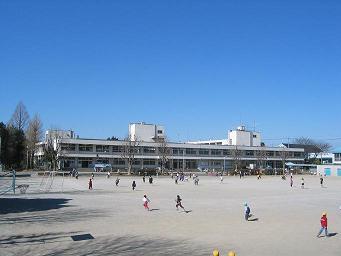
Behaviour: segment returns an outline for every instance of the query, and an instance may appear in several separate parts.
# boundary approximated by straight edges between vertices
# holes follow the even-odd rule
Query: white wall
[[[229,138],[230,145],[245,146],[260,146],[261,144],[261,138],[260,133],[256,132],[245,131],[241,130],[232,130],[234,131],[229,131],[228,136],[228,140]],[[257,138],[253,138],[253,135],[257,136],[255,137]]]
[[[156,137],[157,138],[164,138],[165,134],[165,131],[163,126],[154,125],[152,124],[139,123],[129,124],[129,134],[131,139],[135,139],[141,141],[150,142],[154,142]],[[161,130],[163,132],[160,134],[158,134],[157,130]]]

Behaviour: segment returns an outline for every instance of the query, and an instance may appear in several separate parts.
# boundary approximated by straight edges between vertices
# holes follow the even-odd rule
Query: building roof
[[[300,148],[304,149],[304,152],[307,153],[319,153],[323,151],[317,146],[315,145],[298,144],[293,144],[283,143],[281,144],[283,145],[287,148]]]

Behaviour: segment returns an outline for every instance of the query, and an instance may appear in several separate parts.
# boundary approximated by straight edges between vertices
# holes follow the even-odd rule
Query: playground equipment
[[[40,190],[45,191],[45,192],[50,191],[53,185],[54,178],[56,174],[56,171],[45,171],[42,178],[40,185]]]
[[[41,191],[48,192],[53,188],[54,180],[55,176],[58,175],[58,171],[45,171],[44,173],[41,181],[39,190]],[[63,191],[64,177],[64,172],[61,172],[63,178],[62,181],[61,187],[61,191]]]
[[[0,174],[0,195],[2,195],[12,191],[15,195],[16,183],[16,174],[15,170],[14,170],[10,172],[6,172],[2,174]]]

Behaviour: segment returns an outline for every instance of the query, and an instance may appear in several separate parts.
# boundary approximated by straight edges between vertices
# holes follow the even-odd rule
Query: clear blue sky
[[[94,1],[32,1],[0,0],[0,121],[7,122],[19,100],[23,101],[31,115],[39,113],[46,128],[53,127],[73,129],[83,137],[105,138],[114,135],[123,138],[127,133],[129,122],[145,121],[165,125],[170,140],[188,140],[226,137],[227,132],[242,122],[252,129],[256,122],[256,128],[262,132],[264,138],[276,138],[306,136],[314,138],[341,138],[341,2],[324,0],[318,1],[254,1],[202,0],[140,1]],[[341,140],[330,141],[335,145],[341,145]],[[270,145],[281,141],[265,141]]]

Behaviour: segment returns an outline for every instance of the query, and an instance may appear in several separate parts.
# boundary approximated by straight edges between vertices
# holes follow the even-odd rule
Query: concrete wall
[[[261,138],[260,133],[248,131],[240,130],[233,130],[228,132],[228,137],[230,144],[230,145],[245,146],[260,146],[261,144]],[[256,136],[254,139],[254,135]]]
[[[135,123],[129,125],[129,134],[131,139],[135,139],[140,141],[151,142],[155,141],[156,138],[164,138],[165,134],[165,131],[163,126],[141,123]],[[159,133],[158,132],[159,130],[163,132]]]

